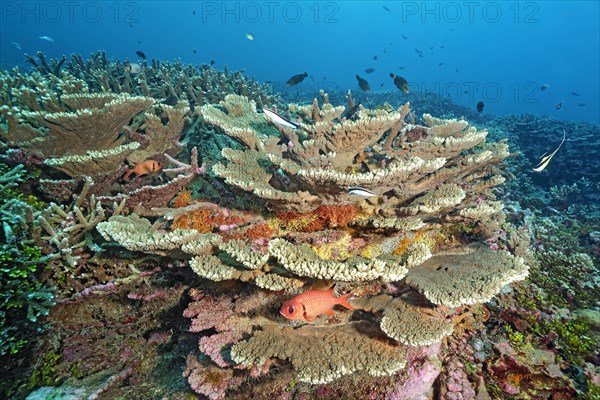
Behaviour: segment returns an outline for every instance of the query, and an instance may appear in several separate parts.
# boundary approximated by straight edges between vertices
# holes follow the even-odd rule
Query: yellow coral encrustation
[[[342,261],[351,257],[352,255],[349,251],[351,245],[352,237],[348,232],[344,232],[343,236],[337,240],[327,243],[316,245],[311,246],[314,251],[323,259],[336,260]]]

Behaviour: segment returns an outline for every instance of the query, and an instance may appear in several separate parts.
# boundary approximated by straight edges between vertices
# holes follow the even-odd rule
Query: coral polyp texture
[[[185,316],[192,319],[191,329],[202,334],[199,349],[213,361],[189,358],[186,374],[196,392],[223,399],[227,382],[237,388],[241,368],[251,377],[259,376],[275,364],[292,367],[300,381],[316,384],[326,383],[356,372],[381,377],[426,362],[421,358],[407,358],[407,349],[435,345],[454,332],[454,318],[462,306],[491,300],[506,284],[526,278],[529,270],[523,259],[506,251],[494,252],[483,245],[503,220],[502,203],[497,201],[492,188],[504,182],[500,166],[509,153],[506,143],[485,143],[487,132],[471,127],[465,120],[442,120],[424,114],[425,127],[406,120],[411,111],[408,103],[395,110],[359,108],[354,115],[347,114],[346,107],[330,105],[325,94],[321,105],[317,99],[309,107],[293,104],[280,113],[298,123],[298,130],[272,125],[251,99],[231,94],[219,103],[198,108],[203,121],[241,143],[242,149],[223,148],[224,160],[213,167],[213,172],[229,185],[263,200],[263,212],[251,214],[186,197],[180,208],[161,209],[155,222],[135,214],[113,216],[96,227],[103,237],[131,250],[188,260],[190,267],[200,278],[215,282],[240,281],[245,289],[235,299],[199,296],[196,288]],[[288,297],[319,287],[335,287],[339,294],[353,292],[350,302],[359,311],[335,310],[333,318],[319,317],[316,322],[296,327],[273,311]],[[353,194],[348,187],[358,187],[374,193],[368,198]],[[208,375],[221,376],[222,387],[207,379]],[[206,218],[216,218],[221,222],[211,224]]]

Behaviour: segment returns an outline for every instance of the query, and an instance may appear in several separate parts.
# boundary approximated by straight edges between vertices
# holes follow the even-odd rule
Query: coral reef
[[[216,165],[212,170],[227,183],[253,193],[269,203],[276,213],[231,219],[233,211],[221,211],[218,206],[182,197],[178,208],[161,210],[163,217],[153,222],[136,214],[114,216],[97,226],[104,239],[115,241],[129,250],[189,259],[192,270],[201,277],[217,282],[239,280],[259,287],[235,301],[198,296],[183,315],[192,319],[191,331],[204,332],[213,328],[218,333],[200,338],[199,350],[209,356],[214,365],[189,358],[186,375],[197,392],[216,398],[224,396],[223,386],[237,381],[236,375],[224,371],[232,367],[264,370],[267,363],[288,361],[303,382],[327,383],[358,370],[376,376],[394,374],[406,365],[406,346],[428,346],[453,333],[450,309],[431,306],[426,299],[451,308],[490,300],[505,284],[525,278],[528,269],[523,260],[508,253],[461,248],[470,241],[458,235],[464,225],[483,237],[496,226],[487,220],[503,210],[489,189],[503,181],[495,165],[508,155],[505,144],[480,144],[486,134],[469,127],[464,121],[443,121],[425,115],[430,127],[419,127],[425,134],[404,146],[406,133],[417,127],[402,122],[409,111],[408,104],[396,112],[361,110],[355,121],[341,121],[344,108],[325,103],[321,111],[316,101],[311,107],[290,106],[290,111],[300,113],[302,132],[283,131],[293,145],[279,145],[280,134],[262,135],[257,129],[271,130],[246,97],[228,95],[219,108],[208,104],[199,109],[203,119],[247,146],[246,150],[224,149],[223,154],[230,163]],[[269,307],[274,297],[259,297],[262,289],[293,294],[311,287],[315,281],[334,281],[341,287],[359,293],[371,286],[370,297],[353,301],[364,317],[354,320],[350,311],[339,313],[333,327],[321,318],[316,324],[293,329],[270,315]],[[347,185],[360,185],[383,192],[379,200],[367,202],[348,196]],[[379,157],[386,162],[368,172],[345,172],[347,168],[362,168],[355,158],[366,160]],[[266,235],[252,240],[243,236],[248,224],[273,227]],[[275,168],[280,168],[294,191],[271,186]],[[380,294],[383,282],[399,282],[403,296]],[[260,299],[242,314],[234,311],[248,296]],[[207,375],[223,383],[217,388],[207,379]],[[327,246],[335,242],[335,252]]]
[[[279,397],[426,399],[438,394],[445,398],[498,398],[593,394],[599,354],[587,332],[598,334],[593,248],[598,242],[595,209],[573,222],[583,209],[569,203],[593,193],[593,181],[548,187],[549,217],[522,209],[513,188],[530,186],[531,179],[505,185],[505,161],[516,167],[505,140],[491,141],[486,129],[476,128],[462,118],[441,119],[414,111],[433,99],[430,95],[398,106],[356,103],[349,92],[343,100],[337,93],[275,110],[299,126],[294,130],[274,124],[259,111],[279,102],[265,87],[237,73],[156,61],[136,64],[108,61],[101,51],[87,62],[78,56],[56,60],[27,58],[35,73],[3,72],[0,76],[0,140],[3,158],[10,166],[0,168],[0,215],[6,244],[0,255],[2,284],[11,307],[0,311],[11,319],[0,326],[5,352],[18,353],[25,342],[17,329],[43,316],[49,327],[30,349],[31,372],[22,385],[6,385],[8,395],[41,388],[31,396],[51,396],[50,386],[62,385],[62,393],[89,397],[140,398],[140,392],[156,398],[183,398],[193,392],[211,399]],[[294,295],[332,288],[337,296],[348,294],[353,309],[341,308],[308,323],[288,320],[277,310]],[[128,166],[148,160],[159,162],[160,170],[128,180],[121,179]],[[564,307],[586,306],[577,312],[547,303],[552,294],[565,296]],[[17,162],[42,169],[30,180]],[[527,278],[531,266],[532,282],[507,286]],[[569,243],[569,251],[560,251],[560,242]],[[574,223],[583,236],[568,231]]]

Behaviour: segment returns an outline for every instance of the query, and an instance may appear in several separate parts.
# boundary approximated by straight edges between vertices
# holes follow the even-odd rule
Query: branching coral
[[[139,147],[139,143],[124,144],[125,137],[119,135],[123,127],[128,125],[132,118],[149,107],[154,102],[151,98],[131,97],[125,94],[119,95],[72,94],[62,96],[60,100],[63,105],[60,112],[16,110],[4,108],[2,113],[9,122],[7,131],[2,132],[9,145],[18,147],[27,151],[41,154],[46,159],[45,163],[72,176],[89,174],[96,175],[115,170],[131,152]]]
[[[447,206],[455,206],[472,201],[477,182],[481,182],[478,190],[501,183],[492,167],[508,156],[507,147],[504,143],[479,145],[486,137],[486,131],[478,131],[463,121],[426,118],[431,127],[423,127],[427,132],[426,137],[407,146],[396,147],[390,144],[384,152],[380,142],[385,136],[394,134],[400,127],[413,128],[403,121],[410,109],[408,103],[396,111],[374,110],[360,110],[352,121],[341,121],[338,112],[330,119],[316,122],[313,118],[314,110],[295,106],[289,106],[303,120],[298,133],[284,130],[290,141],[290,146],[280,146],[272,136],[262,136],[259,116],[252,106],[237,107],[248,110],[241,116],[225,113],[205,105],[200,112],[206,120],[249,147],[244,151],[227,149],[222,154],[231,163],[215,165],[214,171],[228,183],[253,193],[269,202],[273,207],[303,211],[311,210],[321,205],[360,200],[347,194],[348,186],[361,186],[383,196],[382,208],[396,207],[402,212],[402,206],[409,206],[411,200],[420,195],[434,203],[445,193],[450,196],[449,188],[454,188],[452,200]],[[384,156],[373,170],[364,170],[364,165],[354,160],[365,160],[375,153],[378,148]],[[275,172],[279,169],[290,183],[285,188],[270,184]],[[225,98],[226,108],[242,102],[240,96]],[[419,211],[413,207],[404,212],[414,213]],[[437,195],[434,189],[441,190]]]

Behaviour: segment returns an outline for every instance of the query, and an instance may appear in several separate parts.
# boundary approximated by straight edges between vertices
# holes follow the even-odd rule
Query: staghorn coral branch
[[[182,162],[175,159],[167,154],[164,154],[165,158],[170,162],[178,166],[177,168],[164,169],[164,172],[171,173],[181,173],[181,172],[194,174],[196,175],[200,175],[205,173],[205,167],[204,162],[199,168],[198,163],[198,154],[197,147],[194,147],[191,152],[191,159],[190,164],[186,164]]]

